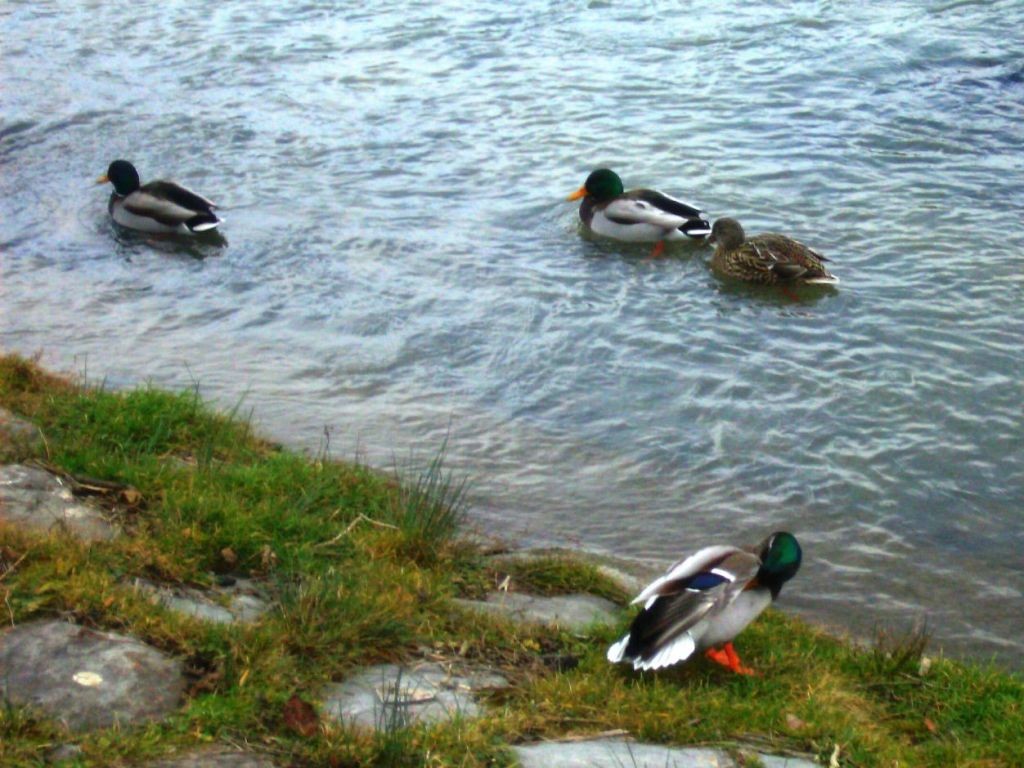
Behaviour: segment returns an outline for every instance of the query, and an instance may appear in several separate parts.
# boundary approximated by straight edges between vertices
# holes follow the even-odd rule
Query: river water
[[[805,545],[805,567],[783,593],[782,606],[856,632],[927,617],[938,646],[1014,662],[1024,646],[1024,441],[1022,435],[1024,304],[1024,3],[1008,2],[705,2],[684,11],[675,3],[541,2],[282,2],[225,0],[215,4],[6,0],[0,8],[0,345],[112,384],[192,385],[225,407],[241,402],[265,433],[315,451],[329,432],[331,454],[385,465],[435,453],[448,435],[448,462],[473,480],[473,517],[487,530],[527,542],[605,549],[663,564],[712,541],[754,542],[773,529],[791,529]],[[617,169],[628,186],[652,186],[743,221],[748,231],[784,230],[831,256],[840,287],[798,297],[721,285],[707,270],[710,249],[683,244],[654,261],[645,247],[615,245],[582,237],[568,194],[602,164]],[[172,176],[222,203],[226,243],[154,241],[118,231],[105,214],[109,188],[90,184],[118,156],[134,161],[145,179]]]

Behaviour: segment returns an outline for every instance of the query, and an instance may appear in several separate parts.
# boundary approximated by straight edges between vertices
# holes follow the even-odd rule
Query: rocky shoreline
[[[247,423],[209,410],[193,393],[94,390],[47,373],[23,358],[0,355],[0,694],[0,766],[246,767],[476,766],[710,766],[1015,765],[1024,760],[1024,681],[995,667],[923,656],[926,638],[889,638],[856,645],[771,609],[741,635],[742,652],[758,676],[734,675],[700,659],[651,674],[608,663],[604,652],[629,620],[628,600],[657,574],[639,562],[573,550],[519,550],[466,529],[459,484],[439,470],[439,459],[407,476],[290,452],[255,436]]]
[[[128,635],[95,630],[58,619],[45,619],[19,624],[0,633],[0,678],[6,703],[36,708],[65,727],[68,740],[52,749],[47,761],[64,765],[79,758],[74,735],[111,727],[127,728],[166,718],[180,706],[187,686],[182,662]],[[409,663],[368,666],[340,683],[326,682],[320,696],[319,716],[328,722],[377,730],[479,715],[478,693],[510,685],[498,669],[455,667],[425,658]],[[74,494],[67,480],[30,462],[0,465],[0,522],[44,535],[56,532],[96,547],[126,533],[105,517],[101,508]],[[522,768],[570,766],[636,766],[730,767],[739,765],[726,751],[701,747],[673,748],[629,740],[617,733],[604,738],[512,746]],[[580,634],[595,626],[617,624],[621,608],[605,598],[585,593],[550,597],[498,589],[477,600],[455,599],[461,609],[500,616],[512,622],[549,624]],[[228,623],[256,621],[273,606],[256,582],[244,578],[220,579],[205,590],[133,580],[130,586],[149,595],[155,603],[202,621]],[[266,756],[220,745],[149,763],[154,768],[201,768],[208,766],[267,768],[276,764]],[[0,408],[0,442],[10,452],[34,452],[45,440],[38,427]],[[643,577],[611,565],[602,557],[599,567],[626,591],[636,591]],[[799,768],[816,764],[805,759],[749,752],[770,768]],[[521,559],[553,556],[552,550],[502,552],[491,557]]]
[[[126,728],[165,718],[179,707],[187,685],[181,661],[128,635],[100,631],[57,620],[40,620],[13,627],[0,634],[0,674],[5,702],[36,708],[66,728],[70,739],[51,750],[49,761],[58,764],[76,760],[79,755],[74,739],[75,733],[113,727]],[[373,729],[471,717],[479,714],[478,691],[508,687],[508,682],[497,669],[460,670],[425,658],[403,665],[366,667],[342,682],[324,686],[319,717],[345,725]],[[92,546],[125,535],[95,506],[73,494],[68,482],[32,464],[0,465],[0,523],[45,535],[55,530]],[[518,745],[513,748],[522,766],[618,766],[627,755],[636,765],[729,768],[738,764],[724,751],[699,748],[676,748],[630,741],[618,735],[610,738]],[[466,609],[501,615],[514,622],[546,624],[581,633],[596,625],[612,626],[620,619],[618,606],[603,597],[581,594],[549,597],[497,590],[479,600],[459,599],[455,603]],[[132,587],[152,596],[155,603],[205,622],[226,624],[255,621],[272,606],[254,582],[243,579],[222,580],[205,591],[134,580]],[[227,750],[222,744],[156,763],[163,768],[267,768],[276,764],[261,754]],[[33,453],[43,442],[42,432],[31,423],[0,409],[0,441],[10,453]],[[806,760],[757,754],[763,765],[779,768],[815,765]],[[603,563],[604,572],[628,590],[636,590],[639,578]],[[550,557],[551,551],[511,553],[517,558]]]

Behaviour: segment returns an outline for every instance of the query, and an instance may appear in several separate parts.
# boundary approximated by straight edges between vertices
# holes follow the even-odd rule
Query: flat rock
[[[534,548],[496,554],[492,556],[497,563],[504,561],[528,561],[551,558],[567,558],[592,565],[603,575],[631,596],[637,594],[648,584],[664,572],[662,565],[651,565],[639,560],[603,553],[572,549],[552,547],[553,548]]]
[[[43,532],[61,528],[77,538],[90,542],[111,540],[118,532],[103,516],[98,509],[75,498],[69,488],[63,484],[59,478],[39,468],[20,464],[0,466],[0,521]]]
[[[460,717],[474,717],[481,711],[473,695],[479,690],[505,687],[509,684],[502,676],[488,672],[470,672],[454,674],[437,663],[426,662],[411,668],[390,664],[366,668],[345,682],[331,684],[325,689],[322,713],[326,717],[346,724],[381,730],[408,725],[418,722],[433,722]]]
[[[736,768],[736,764],[728,754],[720,750],[705,748],[686,747],[682,748],[651,744],[636,743],[620,739],[569,742],[549,742],[513,747],[522,768],[622,768],[626,766],[633,768]]]
[[[160,719],[177,708],[185,685],[180,662],[131,637],[89,629],[59,621],[41,621],[21,625],[0,635],[0,695],[16,704],[38,707],[73,730],[88,730]]]
[[[588,594],[577,594],[547,597],[511,592],[493,592],[487,594],[484,601],[461,599],[453,601],[459,606],[478,611],[505,615],[514,620],[522,622],[551,624],[573,631],[579,631],[596,624],[614,624],[618,618],[618,607],[609,600]]]
[[[468,527],[461,530],[458,536],[459,542],[476,548],[481,554],[492,556],[505,553],[509,553],[512,548],[507,541],[496,535],[485,532],[477,527]]]
[[[662,745],[637,743],[621,739],[595,739],[590,741],[549,742],[513,747],[522,768],[622,768],[626,766],[633,768],[739,768],[737,763],[726,751],[700,747],[670,747]],[[755,754],[767,768],[818,768],[816,763],[799,759]]]
[[[42,445],[42,436],[40,430],[35,425],[3,408],[0,408],[0,461],[12,460],[20,455],[26,455],[32,453]]]
[[[231,585],[211,587],[207,590],[181,586],[172,587],[160,585],[141,579],[135,579],[133,584],[136,589],[150,595],[152,600],[172,610],[209,622],[225,624],[238,622],[251,623],[268,610],[268,604],[255,584],[250,579],[236,578]]]
[[[65,743],[57,746],[47,752],[45,758],[47,763],[56,764],[76,760],[82,755],[82,748],[76,744],[69,743]]]
[[[143,768],[276,768],[276,764],[264,755],[218,747],[196,750],[174,757],[141,764]]]
[[[780,756],[757,753],[757,756],[764,768],[819,768],[819,763],[808,759],[789,756]]]

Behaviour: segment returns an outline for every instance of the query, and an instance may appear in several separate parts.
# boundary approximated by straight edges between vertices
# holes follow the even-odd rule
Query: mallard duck
[[[646,587],[632,602],[644,604],[626,635],[608,649],[607,658],[612,663],[631,661],[635,670],[652,670],[662,668],[690,658],[696,651],[703,650],[708,658],[740,674],[753,674],[753,670],[743,666],[731,641],[769,605],[777,598],[784,583],[796,574],[801,564],[802,551],[795,537],[788,532],[774,532],[756,547],[744,548],[720,545],[706,547],[669,568],[665,574]]]
[[[747,238],[740,222],[731,218],[722,218],[715,221],[709,242],[717,244],[711,260],[711,269],[721,276],[762,284],[796,283],[815,284],[835,284],[840,280],[828,272],[823,263],[826,258],[800,242],[781,234],[767,233]]]
[[[151,233],[198,233],[213,229],[223,222],[213,211],[217,206],[210,200],[174,182],[158,180],[141,185],[138,172],[130,162],[123,160],[115,160],[110,164],[106,173],[98,179],[96,183],[113,183],[114,189],[108,204],[108,209],[114,221],[125,227]]]
[[[690,238],[702,240],[710,233],[710,224],[699,209],[660,192],[647,189],[637,189],[626,192],[619,176],[609,169],[597,169],[588,176],[583,186],[566,199],[571,200],[583,199],[578,213],[585,227],[596,234],[627,242],[652,242],[657,244],[655,252],[660,254],[664,241]]]

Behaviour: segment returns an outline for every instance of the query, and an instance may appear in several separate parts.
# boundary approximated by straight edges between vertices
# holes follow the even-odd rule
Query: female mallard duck
[[[213,202],[173,182],[157,180],[141,186],[139,174],[130,162],[123,160],[115,160],[110,164],[106,173],[98,179],[97,183],[113,183],[114,190],[109,201],[108,209],[114,221],[125,227],[151,233],[195,233],[211,230],[223,222],[212,210],[217,207]]]
[[[840,280],[829,273],[822,263],[828,259],[801,243],[781,234],[767,233],[748,238],[739,222],[731,218],[723,218],[715,221],[709,241],[717,244],[711,260],[712,270],[724,277],[764,284],[793,283],[818,284],[835,284]]]
[[[752,670],[742,665],[732,645],[732,639],[776,599],[784,583],[796,574],[801,564],[802,551],[795,537],[788,532],[774,532],[756,547],[744,548],[722,545],[706,547],[671,567],[664,575],[647,586],[632,602],[644,605],[626,635],[608,649],[607,657],[610,662],[631,661],[635,669],[646,670],[662,668],[687,659],[699,650],[705,650],[708,658],[740,674],[753,674]]]
[[[578,213],[585,227],[596,234],[627,242],[656,242],[655,254],[660,253],[665,240],[704,239],[710,232],[710,224],[699,209],[657,191],[645,189],[625,191],[620,176],[608,169],[597,169],[590,174],[582,187],[566,199],[571,200],[583,199]]]

